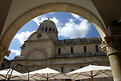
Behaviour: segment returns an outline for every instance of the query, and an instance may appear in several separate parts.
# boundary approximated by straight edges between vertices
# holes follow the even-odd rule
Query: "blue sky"
[[[53,13],[49,13],[41,15],[33,19],[24,25],[18,32],[13,39],[10,45],[9,50],[11,51],[11,55],[10,53],[9,57],[4,57],[8,59],[8,60],[12,60],[15,56],[20,55],[21,50],[20,48],[24,42],[30,35],[38,29],[39,25],[39,23],[43,21],[48,19],[49,16],[50,20],[54,21],[58,30],[58,36],[59,40],[68,39],[80,38],[91,37],[95,37],[100,36],[99,34],[93,25],[88,21],[82,17],[72,13],[64,12],[51,12]]]

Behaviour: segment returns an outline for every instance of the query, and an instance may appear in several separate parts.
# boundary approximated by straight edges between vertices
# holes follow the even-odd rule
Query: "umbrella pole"
[[[9,77],[7,81],[10,81]]]
[[[92,81],[94,81],[93,72],[91,70],[91,77]]]
[[[48,81],[48,72],[47,74],[47,81]]]
[[[47,76],[47,81],[48,81],[48,77]]]

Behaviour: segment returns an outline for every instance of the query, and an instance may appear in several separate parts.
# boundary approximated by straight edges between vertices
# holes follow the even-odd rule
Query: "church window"
[[[70,71],[74,71],[74,69],[70,69]]]
[[[44,27],[42,27],[42,30],[44,30]]]
[[[51,28],[49,28],[49,31],[51,31]]]
[[[95,46],[96,52],[99,52],[98,46],[96,44]]]
[[[61,48],[58,48],[58,53],[60,56],[61,52]]]
[[[1,63],[1,68],[4,69],[4,63]]]
[[[52,30],[55,31],[55,29]]]
[[[64,67],[61,67],[61,72],[64,73]]]
[[[73,54],[73,47],[71,47],[71,54]]]
[[[87,52],[87,49],[85,45],[84,48],[84,52]]]
[[[45,29],[46,33],[47,31],[47,26]]]
[[[41,38],[42,36],[42,34],[40,32],[38,35],[37,33],[37,38]]]
[[[82,66],[84,65],[80,65],[80,68],[84,67]]]

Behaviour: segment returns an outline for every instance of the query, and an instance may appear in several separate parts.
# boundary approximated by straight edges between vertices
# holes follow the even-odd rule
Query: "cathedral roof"
[[[55,23],[51,20],[48,19],[48,20],[43,21],[40,25],[48,27],[54,27],[55,28],[56,27]]]
[[[88,38],[83,38],[71,39],[57,40],[54,42],[58,45],[67,44],[75,44],[88,43],[101,43],[101,41],[102,41],[100,37],[90,37]]]
[[[16,56],[15,55],[14,60],[20,60],[25,58],[22,56]]]
[[[48,19],[49,20],[43,20],[45,21],[41,22],[39,27],[37,31],[43,31],[48,32],[46,31],[51,32],[52,32],[52,31],[57,33],[58,32],[55,24],[53,21]]]

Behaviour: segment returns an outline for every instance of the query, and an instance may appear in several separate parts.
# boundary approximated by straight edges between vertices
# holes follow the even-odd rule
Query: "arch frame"
[[[65,3],[49,3],[51,4],[47,4],[39,6],[28,11],[23,14],[19,17],[11,24],[7,30],[3,35],[1,39],[1,45],[7,48],[9,48],[9,46],[12,40],[15,35],[20,29],[23,25],[24,25],[29,21],[38,16],[44,14],[51,12],[67,12],[74,13],[83,17],[92,23],[95,27],[99,33],[103,41],[105,39],[103,39],[106,35],[106,31],[103,26],[101,22],[100,22],[98,18],[89,11],[79,6],[73,4]]]
[[[38,50],[40,53],[42,51],[45,57],[48,58],[48,54],[44,48],[37,48],[33,49],[30,51],[26,53],[25,52],[25,56],[26,58],[30,56],[31,53]]]

